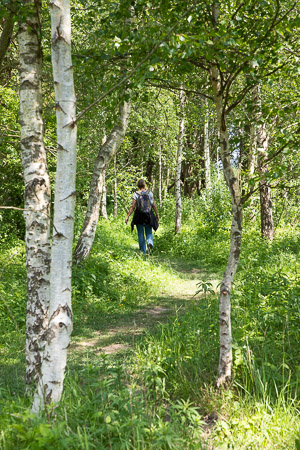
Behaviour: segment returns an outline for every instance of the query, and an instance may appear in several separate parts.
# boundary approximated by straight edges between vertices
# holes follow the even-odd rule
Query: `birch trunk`
[[[248,177],[250,181],[253,178],[255,170],[257,157],[257,147],[256,126],[253,122],[255,121],[255,117],[253,117],[253,120],[250,126],[250,136],[249,153],[249,157],[248,159],[249,163],[248,172]],[[250,211],[251,209],[250,220],[255,223],[256,218],[256,214],[253,196],[251,196],[250,201]]]
[[[220,139],[220,152],[223,168],[224,177],[231,195],[232,207],[232,221],[230,241],[230,250],[226,268],[223,277],[220,289],[219,312],[220,336],[220,349],[218,375],[217,385],[221,386],[231,379],[232,361],[232,344],[231,321],[231,300],[230,300],[232,285],[238,265],[241,247],[242,225],[242,214],[241,191],[238,178],[235,174],[231,163],[228,131],[223,98],[222,86],[219,71],[216,65],[212,64],[210,72],[217,117]]]
[[[262,237],[272,241],[274,237],[273,212],[270,186],[267,180],[266,175],[268,171],[268,166],[266,162],[268,155],[269,138],[267,134],[265,121],[264,123],[262,119],[261,104],[261,96],[260,87],[259,84],[256,88],[257,104],[258,111],[257,112],[257,142],[258,164],[258,171],[260,175],[259,187],[260,197],[261,232]]]
[[[116,155],[115,153],[114,160],[114,183],[113,194],[114,202],[113,217],[117,217],[118,208],[117,199],[117,168]]]
[[[57,168],[55,186],[54,217],[51,257],[49,325],[46,335],[46,344],[42,367],[42,375],[34,399],[32,410],[36,413],[47,404],[59,402],[62,393],[67,353],[72,327],[71,288],[73,228],[74,223],[76,162],[76,142],[77,128],[74,122],[76,111],[76,101],[74,89],[71,53],[71,21],[69,0],[54,0],[50,2],[51,14],[52,62],[56,104],[57,136]]]
[[[100,203],[100,216],[106,219],[108,218],[107,213],[107,197],[106,178],[106,171],[105,169],[102,173],[102,193]]]
[[[208,101],[209,100],[205,99],[205,112],[204,133],[204,155],[205,171],[205,175],[206,189],[210,191],[211,189],[211,174],[210,159],[209,138],[209,118]]]
[[[74,258],[77,264],[88,257],[94,241],[97,223],[98,223],[100,206],[103,188],[103,173],[116,153],[124,138],[128,123],[130,112],[130,101],[124,101],[120,106],[119,120],[115,125],[107,140],[100,149],[95,162],[94,171],[92,176],[87,211],[82,231],[74,253]]]
[[[46,153],[43,140],[44,136],[44,128],[42,116],[42,56],[40,38],[40,3],[31,0],[27,2],[28,8],[28,17],[20,26],[18,34],[20,69],[20,93],[21,156],[25,185],[25,209],[24,216],[26,228],[25,240],[26,244],[27,290],[26,339],[26,381],[28,385],[36,384],[39,378],[44,346],[44,334],[48,324],[48,313],[50,293],[50,210],[51,194],[46,157]]]
[[[177,160],[175,182],[175,189],[176,207],[175,230],[175,234],[179,233],[181,228],[182,215],[181,192],[181,178],[182,156],[183,149],[184,131],[184,93],[182,88],[180,91],[180,115],[179,130],[178,141]]]

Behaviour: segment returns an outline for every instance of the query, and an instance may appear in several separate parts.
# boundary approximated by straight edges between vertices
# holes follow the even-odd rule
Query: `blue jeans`
[[[140,250],[145,254],[146,254],[146,244],[147,241],[147,245],[152,244],[153,247],[153,242],[152,227],[149,225],[136,225],[138,234],[138,238],[139,246]],[[145,243],[145,232],[146,234],[146,241]]]

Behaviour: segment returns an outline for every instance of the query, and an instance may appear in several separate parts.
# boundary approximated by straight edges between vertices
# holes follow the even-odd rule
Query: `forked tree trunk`
[[[44,126],[42,116],[42,56],[40,38],[40,3],[35,0],[29,0],[27,4],[28,11],[26,20],[22,21],[18,34],[20,69],[20,113],[21,135],[21,156],[25,185],[25,210],[24,214],[26,229],[25,241],[26,245],[27,291],[26,342],[26,384],[35,385],[39,378],[45,341],[44,334],[48,324],[48,313],[50,293],[50,214],[51,194],[46,157],[46,153],[43,140],[44,136]]]
[[[114,177],[113,194],[114,204],[113,213],[113,217],[117,217],[118,206],[117,199],[117,166],[116,155],[115,153],[114,160]]]
[[[219,70],[216,65],[212,64],[211,69],[211,81],[216,109],[218,126],[220,135],[220,150],[224,176],[231,195],[232,207],[232,220],[230,240],[230,250],[226,268],[223,277],[220,289],[219,310],[220,338],[220,350],[217,386],[223,385],[231,379],[232,363],[232,343],[231,320],[231,291],[234,278],[238,266],[241,247],[242,227],[242,214],[241,191],[238,179],[235,174],[231,164],[228,132],[223,95]]]
[[[127,128],[130,112],[130,101],[124,101],[120,106],[119,118],[108,138],[104,144],[100,149],[95,162],[94,171],[92,176],[87,211],[82,231],[74,253],[74,258],[77,263],[87,258],[91,250],[94,240],[99,216],[99,212],[103,188],[103,174],[123,141]]]
[[[256,88],[257,104],[258,111],[257,112],[257,142],[258,164],[258,171],[260,175],[259,187],[260,197],[261,232],[262,237],[272,241],[274,237],[273,212],[270,185],[267,180],[266,175],[268,171],[268,166],[266,161],[268,157],[269,138],[266,131],[266,124],[262,121],[261,102],[260,84]]]
[[[204,152],[205,174],[205,178],[206,188],[207,190],[211,190],[211,174],[210,159],[209,138],[209,116],[208,101],[209,100],[205,99],[205,111],[204,132]]]
[[[55,186],[55,192],[52,247],[51,254],[50,293],[49,325],[46,335],[46,345],[42,365],[42,375],[34,399],[32,410],[36,413],[47,404],[59,402],[62,394],[67,353],[72,329],[71,288],[72,262],[72,251],[75,199],[76,155],[76,142],[77,128],[74,122],[76,110],[76,101],[74,89],[71,50],[71,21],[69,0],[50,0],[51,16],[52,62],[56,104],[57,136],[57,168]]]
[[[180,113],[179,132],[178,139],[177,162],[176,166],[175,187],[176,208],[175,227],[175,234],[177,234],[181,229],[182,214],[181,191],[181,176],[182,158],[184,135],[184,93],[182,88],[180,91]]]

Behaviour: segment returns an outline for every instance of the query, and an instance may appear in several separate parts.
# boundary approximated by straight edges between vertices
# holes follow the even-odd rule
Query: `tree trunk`
[[[209,138],[209,118],[208,101],[209,100],[205,99],[205,112],[204,133],[204,152],[205,174],[205,178],[206,188],[207,190],[211,190],[211,174],[210,159]]]
[[[56,174],[52,246],[51,255],[49,324],[46,336],[46,344],[42,367],[42,374],[34,399],[32,410],[36,413],[47,404],[59,402],[62,394],[67,353],[72,329],[71,288],[72,264],[72,248],[74,223],[76,162],[76,144],[77,128],[74,122],[76,115],[76,101],[74,89],[71,50],[71,21],[69,0],[54,0],[50,2],[51,18],[52,62],[56,104],[57,136],[57,170]]]
[[[219,159],[219,150],[217,146],[216,154],[216,158],[217,172],[217,179],[220,180],[220,174]]]
[[[15,1],[11,1],[9,4],[10,12],[8,16],[4,20],[4,22],[0,38],[0,67],[7,51],[10,43],[13,31],[15,19],[14,12],[13,10]],[[40,8],[38,1],[37,4],[36,9]],[[30,0],[28,2],[29,5],[34,3]],[[24,25],[23,29],[24,27],[25,29],[25,23]]]
[[[253,117],[253,120],[250,126],[250,140],[249,147],[248,168],[248,177],[250,181],[253,178],[255,170],[256,163],[257,157],[257,138],[256,133],[257,129],[255,123],[255,117]],[[250,209],[251,211],[250,216],[250,220],[255,223],[256,218],[256,214],[253,196],[251,196],[250,201]]]
[[[262,237],[271,240],[274,238],[274,233],[273,216],[272,207],[271,190],[265,174],[268,172],[268,166],[266,162],[268,155],[269,138],[266,131],[266,124],[262,121],[261,102],[261,97],[260,86],[256,86],[257,104],[258,109],[257,116],[257,141],[258,163],[258,171],[260,175],[259,187],[260,195],[261,232]]]
[[[77,263],[87,258],[91,250],[94,240],[97,225],[99,217],[99,212],[103,188],[103,173],[116,153],[124,138],[128,123],[130,112],[130,101],[124,101],[120,106],[119,120],[118,120],[104,145],[100,149],[95,162],[94,171],[92,176],[87,211],[82,231],[74,253],[74,258]]]
[[[114,206],[113,213],[113,217],[117,217],[118,206],[117,203],[117,168],[116,159],[116,155],[115,153],[114,160],[114,181],[113,192]]]
[[[159,162],[159,205],[161,209],[162,203],[162,145],[160,145]]]
[[[150,154],[146,164],[146,178],[148,182],[149,182],[152,187],[152,191],[153,189],[153,170],[155,163],[154,159],[153,158]]]
[[[175,234],[180,233],[181,225],[182,214],[181,195],[181,175],[182,157],[184,134],[184,93],[182,88],[180,91],[180,114],[179,131],[178,140],[177,161],[176,170],[175,187],[176,207],[175,230]]]
[[[20,113],[21,135],[21,155],[25,186],[25,209],[24,216],[26,227],[25,241],[26,245],[27,291],[26,342],[26,384],[31,385],[36,384],[39,378],[44,346],[45,345],[44,334],[48,324],[48,313],[50,293],[50,216],[51,192],[44,143],[44,126],[42,116],[42,56],[40,38],[40,3],[34,0],[27,1],[28,11],[27,17],[20,26],[18,34],[20,69]]]
[[[107,213],[107,197],[106,178],[106,170],[103,170],[102,175],[102,193],[100,203],[100,216],[106,219],[108,218]]]
[[[169,167],[167,167],[166,174],[165,188],[164,191],[164,199],[165,201],[167,196],[169,184]]]
[[[231,322],[231,302],[230,298],[233,281],[238,265],[241,247],[242,225],[242,214],[241,191],[238,179],[235,174],[231,163],[228,131],[225,110],[220,74],[216,65],[212,63],[210,75],[216,109],[220,140],[220,151],[223,169],[224,177],[231,195],[232,207],[232,219],[230,249],[227,265],[224,273],[220,289],[219,312],[220,334],[220,350],[217,386],[224,385],[227,381],[231,379],[232,361],[232,345]]]

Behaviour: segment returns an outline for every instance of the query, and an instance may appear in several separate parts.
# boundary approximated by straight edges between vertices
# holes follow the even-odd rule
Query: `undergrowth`
[[[163,204],[162,224],[155,238],[155,252],[152,258],[141,256],[138,251],[136,235],[123,225],[123,219],[101,220],[92,252],[87,262],[73,268],[74,342],[101,333],[110,326],[134,320],[136,312],[156,303],[162,289],[172,294],[173,287],[181,285],[182,275],[171,267],[175,257],[196,264],[207,272],[207,278],[198,281],[199,293],[185,306],[179,306],[175,316],[147,331],[133,336],[132,346],[117,354],[108,355],[92,349],[70,351],[63,398],[58,408],[34,418],[30,412],[31,400],[24,395],[24,333],[26,302],[26,287],[23,243],[19,242],[4,247],[1,256],[0,291],[1,363],[0,398],[0,449],[30,448],[35,449],[79,448],[144,449],[180,449],[243,448],[292,449],[299,438],[298,394],[299,384],[299,262],[296,257],[299,250],[299,231],[294,227],[277,228],[275,240],[271,244],[260,239],[257,224],[246,223],[240,264],[232,294],[232,319],[234,359],[232,384],[228,389],[219,391],[214,387],[218,363],[218,298],[209,280],[212,273],[222,273],[227,259],[230,228],[230,203],[225,190],[208,197],[185,201],[182,232],[175,236],[173,232],[173,208],[170,198]]]

